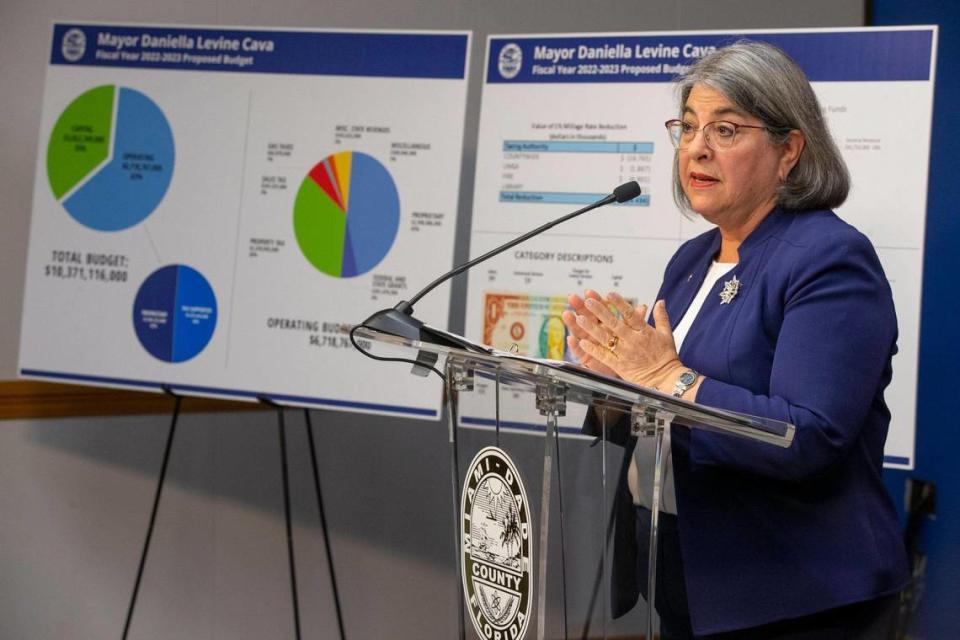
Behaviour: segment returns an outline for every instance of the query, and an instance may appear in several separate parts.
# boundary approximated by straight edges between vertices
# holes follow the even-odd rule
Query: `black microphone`
[[[413,305],[428,293],[448,279],[517,245],[555,226],[582,214],[614,202],[623,203],[638,197],[642,190],[636,181],[630,181],[615,188],[611,194],[578,210],[540,226],[478,257],[458,266],[431,282],[408,301],[401,301],[395,307],[378,311],[363,321],[362,326],[412,340],[421,340],[425,333],[429,333],[432,342],[454,347],[473,349],[469,344],[452,342],[448,337],[438,335],[425,328],[422,322],[413,317]]]

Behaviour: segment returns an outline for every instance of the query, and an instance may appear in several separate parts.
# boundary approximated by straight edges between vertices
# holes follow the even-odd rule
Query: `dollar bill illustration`
[[[565,295],[538,295],[522,293],[489,293],[485,293],[483,343],[505,351],[513,351],[522,355],[559,360],[570,359],[566,343],[567,332],[560,315],[568,306]]]
[[[562,312],[569,308],[566,295],[542,295],[518,293],[485,292],[483,342],[499,350],[516,352],[521,355],[558,360],[575,361],[567,346],[566,339],[568,332],[561,318]],[[624,298],[632,305],[637,304],[634,298]],[[615,315],[620,315],[611,304],[610,309]]]

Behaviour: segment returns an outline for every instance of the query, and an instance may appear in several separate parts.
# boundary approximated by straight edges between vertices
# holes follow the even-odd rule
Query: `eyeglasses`
[[[687,122],[677,119],[670,119],[665,124],[672,143],[676,149],[683,150],[691,145],[698,131],[702,131],[706,145],[713,150],[726,150],[732,146],[740,129],[770,129],[764,126],[740,124],[724,121],[713,121],[698,128]]]

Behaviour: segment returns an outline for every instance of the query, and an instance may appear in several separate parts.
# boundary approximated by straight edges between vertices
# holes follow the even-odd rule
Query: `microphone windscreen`
[[[641,194],[641,188],[636,181],[631,181],[620,185],[613,190],[613,195],[615,196],[616,202],[621,203],[626,202],[635,198]]]

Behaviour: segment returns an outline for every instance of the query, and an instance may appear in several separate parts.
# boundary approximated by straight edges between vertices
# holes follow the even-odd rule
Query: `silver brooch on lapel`
[[[734,274],[731,280],[725,282],[722,290],[719,295],[722,304],[728,304],[735,298],[739,291],[741,283]]]

